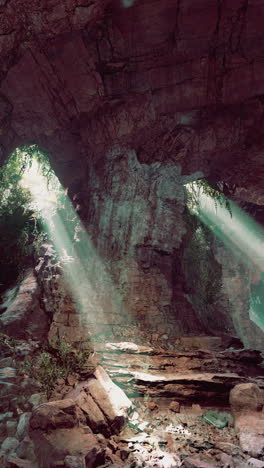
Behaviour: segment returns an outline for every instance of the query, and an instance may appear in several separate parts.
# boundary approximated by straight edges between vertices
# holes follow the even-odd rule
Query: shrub
[[[83,349],[81,343],[77,349],[63,339],[59,341],[59,342],[56,348],[50,348],[37,354],[34,358],[25,361],[22,371],[42,384],[42,389],[46,394],[49,399],[57,381],[60,377],[64,378],[73,373],[81,373],[85,371],[88,373],[93,370],[94,366],[87,364],[91,355],[91,349]]]

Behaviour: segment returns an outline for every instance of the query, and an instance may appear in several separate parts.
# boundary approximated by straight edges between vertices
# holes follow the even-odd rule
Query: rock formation
[[[262,56],[263,46],[261,17],[264,9],[261,2],[238,0],[211,2],[200,0],[194,4],[190,1],[164,2],[104,0],[75,2],[16,1],[0,3],[1,120],[0,155],[2,162],[18,145],[34,142],[50,154],[51,163],[61,181],[79,206],[79,212],[100,258],[108,266],[113,281],[121,291],[122,308],[118,310],[115,304],[109,306],[107,320],[112,326],[110,330],[98,317],[100,333],[106,332],[123,339],[125,335],[138,332],[144,342],[146,328],[150,339],[158,328],[160,335],[172,340],[181,334],[218,333],[195,309],[186,291],[186,280],[183,276],[182,256],[186,231],[184,184],[203,175],[214,181],[223,181],[242,200],[261,205],[264,197],[262,179],[264,170],[262,154],[263,142]],[[221,317],[220,321],[231,334],[239,336],[247,345],[251,345],[257,330],[250,322],[242,329],[226,314],[224,301],[231,310],[234,295],[224,285],[226,276],[223,280],[223,298],[210,313]],[[248,321],[248,304],[243,304],[239,319]],[[216,256],[225,276],[225,261]],[[125,313],[131,326],[127,332],[123,317]]]
[[[263,467],[263,418],[259,411],[262,407],[263,379],[262,361],[263,333],[249,318],[253,274],[240,258],[234,258],[221,241],[207,234],[198,222],[194,225],[187,208],[186,184],[205,177],[212,186],[217,185],[260,223],[264,225],[264,161],[263,157],[264,77],[263,1],[257,0],[23,0],[0,0],[0,166],[4,163],[15,148],[25,144],[35,144],[49,155],[51,165],[80,216],[74,263],[87,273],[78,286],[84,299],[81,308],[69,291],[60,262],[49,244],[43,246],[35,268],[28,271],[16,290],[7,292],[1,306],[1,366],[0,464],[10,467],[56,467],[135,466],[236,467]],[[97,352],[110,377],[99,367],[57,379],[48,403],[37,382],[23,370],[27,359],[35,358],[44,344],[56,356],[58,343],[64,340],[71,346],[90,341],[91,337],[95,343]],[[234,427],[224,429],[220,437],[216,427],[207,428],[205,420],[199,419],[206,410],[202,405],[227,405],[229,392],[236,383],[230,401],[234,414]],[[122,429],[131,408],[122,390],[118,393],[127,403],[125,411],[117,412],[114,399],[109,402],[102,387],[106,384],[122,387],[134,401],[128,425]],[[253,389],[258,397],[257,408],[248,403]],[[158,442],[150,442],[149,435],[159,436]],[[166,450],[173,455],[166,460]],[[114,342],[105,348],[105,341]],[[208,440],[200,437],[204,431]],[[194,425],[198,432],[192,435]],[[141,399],[146,392],[147,401]]]

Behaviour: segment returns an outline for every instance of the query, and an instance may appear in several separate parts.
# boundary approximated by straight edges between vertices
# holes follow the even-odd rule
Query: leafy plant
[[[64,378],[73,373],[81,373],[84,371],[93,370],[92,364],[88,365],[88,361],[91,355],[91,349],[83,349],[81,343],[76,349],[70,344],[65,341],[65,339],[60,339],[55,348],[49,348],[46,350],[41,352],[35,357],[24,362],[23,371],[36,380],[41,383],[43,391],[44,391],[49,399],[57,381],[60,377]]]
[[[46,351],[42,351],[35,359],[30,359],[25,361],[23,367],[23,372],[27,374],[33,378],[37,381],[41,383],[42,389],[46,394],[48,399],[51,395],[52,391],[58,378],[63,376],[63,369],[59,366],[57,361],[50,353]]]
[[[228,199],[220,191],[213,187],[208,183],[206,179],[200,179],[187,185],[187,189],[188,205],[192,212],[193,211],[200,212],[201,199],[201,195],[203,194],[207,195],[210,199],[214,201],[215,208],[216,212],[218,205],[223,206],[227,209],[231,217],[232,217],[231,205]]]
[[[18,275],[22,273],[33,254],[35,243],[43,234],[42,225],[39,213],[32,209],[32,199],[29,190],[23,187],[19,184],[26,169],[30,167],[34,158],[41,164],[42,172],[46,177],[50,177],[54,173],[50,167],[47,154],[40,151],[36,145],[25,145],[15,150],[0,170],[0,233],[1,231],[0,246],[1,255],[0,262],[0,291],[5,289],[17,279]]]

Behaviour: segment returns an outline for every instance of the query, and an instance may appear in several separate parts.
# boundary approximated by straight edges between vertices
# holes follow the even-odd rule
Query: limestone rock
[[[194,457],[186,457],[183,463],[183,467],[188,468],[215,468],[216,465],[202,461],[201,459]]]
[[[34,273],[32,270],[28,270],[19,287],[17,294],[6,310],[1,316],[0,321],[1,329],[14,338],[32,338],[41,341],[45,336],[48,330],[48,320],[46,315],[40,305],[40,290]]]
[[[29,422],[30,416],[31,418],[31,413],[27,412],[29,413],[24,413],[20,415],[19,421],[18,423],[16,437],[20,440],[24,439],[28,432]]]
[[[106,343],[105,348],[108,351],[112,351],[116,352],[117,351],[130,353],[135,354],[152,354],[154,350],[150,347],[134,344],[136,343],[126,342],[121,342],[119,343]]]
[[[80,394],[76,400],[76,404],[80,407],[85,414],[87,423],[95,433],[101,433],[107,436],[111,435],[110,434],[110,430],[107,422],[104,415],[100,409],[98,405],[92,397],[92,396],[83,391]]]
[[[253,457],[257,457],[260,455],[264,454],[264,414],[261,412],[247,411],[243,413],[237,413],[235,416],[235,429],[238,434],[240,445],[243,451]]]
[[[46,402],[47,399],[45,394],[43,393],[34,393],[36,394],[32,394],[29,399],[29,402],[32,406],[34,408],[45,402]]]
[[[83,457],[73,456],[68,455],[68,456],[65,457],[64,462],[66,468],[86,468],[85,465],[85,460]]]
[[[245,383],[236,385],[231,391],[230,394],[230,405],[234,411],[247,410],[260,410],[263,405],[263,394],[260,388],[256,384],[252,383]]]
[[[115,432],[119,432],[127,420],[127,416],[132,407],[132,403],[121,389],[115,385],[101,366],[98,366],[94,374],[95,379],[89,379],[87,387],[89,392],[103,413],[106,417],[112,431]]]
[[[180,411],[180,403],[176,401],[172,401],[169,406],[169,409],[174,412],[177,413]]]
[[[155,411],[153,410],[158,409],[158,407],[157,403],[153,402],[149,402],[147,404],[147,408],[151,411]]]
[[[17,421],[13,421],[11,420],[6,422],[6,431],[8,436],[10,437],[14,437],[16,435],[17,427]]]
[[[51,468],[56,463],[62,463],[68,455],[79,458],[87,457],[87,462],[86,466],[96,467],[104,462],[105,456],[105,451],[98,442],[95,435],[86,432],[81,428],[74,427],[70,429],[65,428],[47,432],[37,430],[32,432],[32,438],[34,442],[35,452],[38,460],[39,468]]]
[[[18,0],[1,0],[0,67],[0,157],[2,163],[20,142],[37,142],[50,153],[52,164],[71,197],[78,194],[81,215],[89,227],[91,238],[95,239],[102,263],[109,263],[117,289],[121,294],[122,309],[130,312],[130,319],[115,310],[113,295],[108,294],[105,281],[98,279],[92,287],[100,298],[100,307],[91,303],[89,312],[94,311],[92,325],[104,336],[109,332],[125,341],[133,334],[143,340],[159,331],[159,338],[169,345],[179,334],[205,332],[207,325],[215,332],[216,322],[226,329],[234,323],[222,306],[223,299],[239,299],[239,294],[234,298],[229,275],[219,304],[214,303],[206,323],[186,298],[183,285],[182,262],[178,253],[186,231],[184,215],[184,183],[205,175],[234,187],[241,197],[263,203],[263,75],[263,5],[261,1],[230,0],[225,2],[202,0],[194,8],[192,0],[181,1],[167,0],[156,2],[98,0],[94,3],[52,0],[39,2]],[[237,322],[234,332],[246,341],[257,330],[248,318],[248,292],[244,295],[243,320],[233,312]],[[51,327],[50,338],[55,338],[60,331],[74,341],[74,326],[58,327],[60,318]],[[175,282],[174,267],[177,263],[178,274]],[[23,86],[22,75],[29,86]]]
[[[262,456],[264,453],[264,436],[254,433],[241,433],[239,437],[240,445],[243,451],[244,452],[254,457]]]
[[[3,442],[1,446],[1,451],[5,453],[6,454],[8,454],[15,451],[17,448],[19,444],[19,441],[14,437],[7,437]]]
[[[74,427],[77,423],[78,419],[77,414],[76,405],[73,400],[67,399],[63,400],[45,403],[37,407],[33,412],[30,421],[30,428],[33,430],[39,429],[44,430]]]
[[[247,460],[248,468],[264,468],[264,461],[259,460],[254,458],[251,458]]]

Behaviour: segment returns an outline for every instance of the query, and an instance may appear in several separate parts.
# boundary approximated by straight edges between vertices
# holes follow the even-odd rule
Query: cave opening
[[[196,249],[199,266],[200,278],[206,275],[205,285],[207,294],[203,312],[206,317],[206,309],[211,303],[209,295],[211,290],[214,298],[221,287],[221,277],[217,276],[216,271],[210,273],[210,265],[206,265],[205,272],[201,271],[204,265],[202,257],[206,250],[211,252],[212,244],[218,240],[220,244],[225,246],[234,263],[238,263],[243,273],[238,280],[243,286],[247,292],[248,300],[248,310],[249,318],[264,332],[264,318],[263,314],[264,302],[264,251],[263,247],[264,231],[263,226],[234,201],[218,189],[211,186],[204,178],[186,185],[188,200],[187,204],[191,214],[198,219],[199,223],[194,235],[194,243],[196,240]],[[223,326],[220,313],[219,329]],[[213,239],[208,238],[208,233],[213,234]],[[244,306],[240,301],[237,306]],[[203,296],[199,294],[198,300]],[[212,256],[211,262],[215,261]],[[218,316],[214,321],[217,322]]]
[[[62,186],[50,164],[48,154],[39,149],[37,145],[26,145],[16,149],[2,168],[0,175],[2,183],[1,204],[1,220],[3,227],[2,247],[5,253],[1,260],[1,271],[3,275],[1,312],[4,312],[26,276],[29,268],[35,268],[39,282],[54,283],[54,288],[58,289],[59,276],[62,277],[65,300],[61,307],[61,314],[72,312],[72,317],[67,320],[75,323],[77,332],[75,336],[70,327],[58,329],[51,333],[50,341],[54,344],[64,341],[72,343],[89,342],[94,339],[99,340],[102,333],[100,327],[101,322],[107,329],[108,323],[106,312],[111,305],[117,315],[124,313],[121,297],[103,261],[96,250],[87,229],[82,222],[78,213],[79,205],[72,202],[68,195],[68,191]],[[45,273],[48,277],[42,276],[41,270],[45,261],[47,264]],[[51,320],[55,310],[46,310]],[[7,274],[6,266],[10,261],[10,274]],[[46,302],[45,291],[43,302]],[[103,295],[99,290],[103,288]],[[16,288],[10,288],[15,284]]]

